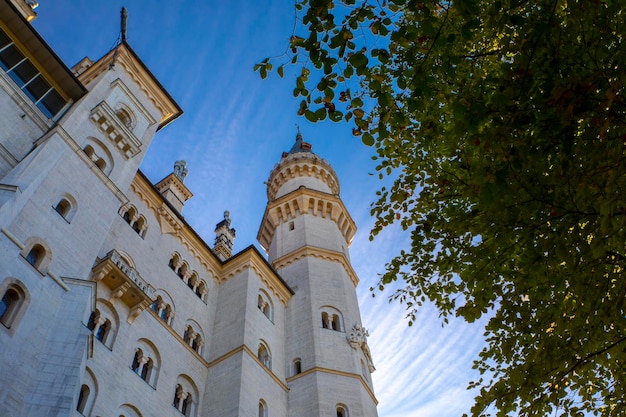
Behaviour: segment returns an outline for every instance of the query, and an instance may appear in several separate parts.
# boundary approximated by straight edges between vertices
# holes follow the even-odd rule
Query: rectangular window
[[[59,93],[43,76],[30,60],[22,54],[4,31],[0,28],[0,67],[6,72],[28,97],[43,112],[45,116],[52,119],[61,111],[66,104],[66,101]]]

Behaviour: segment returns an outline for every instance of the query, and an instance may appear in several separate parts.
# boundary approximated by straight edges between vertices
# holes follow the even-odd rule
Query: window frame
[[[4,28],[0,27],[0,33],[9,42],[0,46],[0,67],[22,92],[41,112],[47,119],[54,120],[58,120],[63,114],[70,104],[71,100],[66,97],[44,76],[42,72],[31,58],[20,47],[7,32]],[[15,52],[22,58],[10,67],[2,61],[1,55],[12,47]],[[16,71],[21,65],[29,65],[37,72],[27,80],[23,80]],[[46,84],[47,88],[43,94],[36,96],[28,87],[33,86],[37,79]],[[54,101],[60,99],[61,105],[52,106],[49,100],[51,97]]]

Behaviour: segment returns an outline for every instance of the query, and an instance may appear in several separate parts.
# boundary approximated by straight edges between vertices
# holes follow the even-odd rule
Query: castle
[[[333,169],[298,133],[294,146],[282,155],[267,179],[267,204],[257,237],[268,258],[252,245],[233,255],[235,233],[228,211],[217,225],[214,245],[207,244],[182,217],[183,207],[193,194],[184,184],[187,171],[184,161],[175,162],[173,172],[155,185],[138,169],[155,134],[183,112],[122,36],[118,45],[95,62],[85,58],[70,70],[30,25],[36,4],[33,0],[0,0],[0,415],[4,417],[47,416],[151,417],[155,416],[240,417],[376,417],[377,411],[370,373],[374,370],[355,290],[359,280],[350,263],[349,246],[357,228],[339,196],[339,181]]]

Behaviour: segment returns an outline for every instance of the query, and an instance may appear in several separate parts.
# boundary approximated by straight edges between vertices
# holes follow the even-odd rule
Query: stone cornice
[[[281,221],[285,222],[303,214],[311,214],[315,216],[327,217],[336,223],[349,247],[357,229],[355,224],[344,204],[338,196],[301,187],[296,190],[268,203],[263,218],[258,234],[257,239],[264,249],[268,251],[276,229]]]
[[[343,253],[311,246],[303,246],[301,248],[273,261],[272,265],[277,271],[295,262],[308,257],[321,259],[327,261],[339,263],[345,270],[356,289],[357,285],[358,287],[359,279],[350,262]]]
[[[183,203],[193,197],[193,193],[184,185],[183,181],[178,178],[174,173],[172,173],[166,177],[156,184],[156,188],[161,192],[168,187],[176,189],[184,199]]]
[[[278,191],[283,184],[298,177],[308,176],[309,177],[314,177],[321,180],[329,187],[333,194],[339,195],[340,188],[336,173],[328,162],[315,154],[311,153],[300,152],[285,156],[273,169],[270,174],[267,184],[267,194],[269,202],[274,200]]]
[[[287,383],[289,383],[297,379],[305,377],[312,374],[316,372],[326,373],[336,375],[348,377],[360,380],[362,385],[370,397],[377,406],[378,402],[374,394],[374,393],[365,379],[360,375],[331,369],[319,367],[314,367],[303,372],[299,374],[293,376],[286,379]]]
[[[79,80],[86,85],[103,73],[111,69],[111,65],[119,65],[134,82],[158,110],[161,114],[161,118],[159,122],[159,128],[161,128],[182,114],[182,110],[138,57],[129,45],[123,42],[100,59],[88,68],[79,76]]]

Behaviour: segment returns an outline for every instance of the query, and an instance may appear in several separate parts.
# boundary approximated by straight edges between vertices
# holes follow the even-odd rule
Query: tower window
[[[80,391],[77,403],[76,409],[79,413],[83,414],[85,410],[87,402],[89,397],[90,391],[89,387],[87,385],[83,384]]]
[[[259,402],[258,413],[258,417],[267,417],[268,415],[268,410],[267,405],[263,399],[262,398]]]
[[[347,408],[346,407],[342,405],[338,405],[336,408],[336,416],[339,417],[349,417],[348,414]]]
[[[294,222],[292,221],[290,221],[288,227],[289,227],[289,231],[293,231],[295,228]]]
[[[301,373],[302,371],[301,360],[300,358],[296,358],[293,362],[293,375],[297,375]]]
[[[265,366],[270,369],[271,369],[271,356],[270,352],[268,348],[264,343],[260,343],[258,350],[258,358],[264,366]]]

